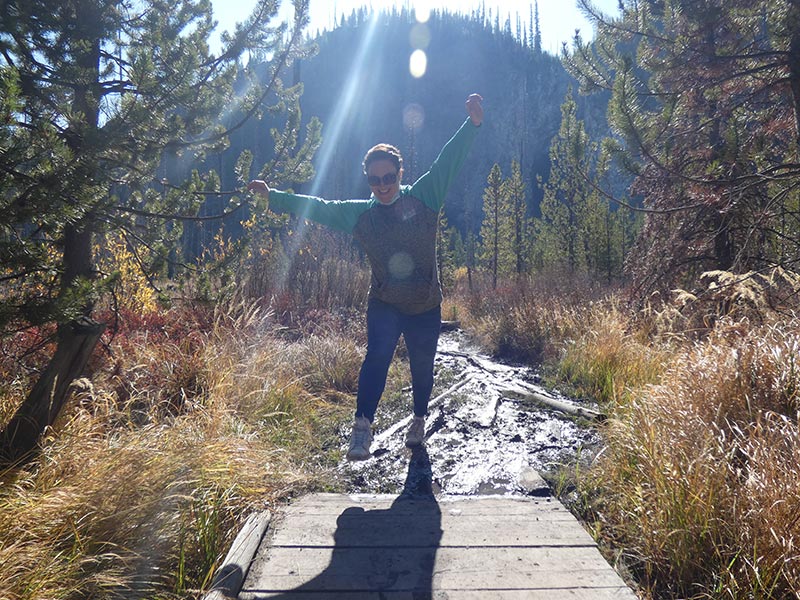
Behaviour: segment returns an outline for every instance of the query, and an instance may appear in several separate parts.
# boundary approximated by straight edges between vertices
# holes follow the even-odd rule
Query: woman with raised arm
[[[418,446],[424,442],[425,418],[433,385],[434,359],[441,326],[441,291],[436,260],[436,242],[438,218],[447,190],[462,166],[483,119],[482,96],[473,93],[466,100],[467,118],[455,134],[445,145],[429,170],[411,185],[402,184],[403,160],[398,148],[388,144],[378,144],[368,151],[362,164],[371,192],[370,199],[332,201],[270,189],[263,180],[252,180],[247,190],[267,196],[270,209],[294,214],[351,234],[360,243],[370,263],[372,273],[367,312],[367,352],[360,371],[355,417],[347,456],[348,460],[365,460],[371,456],[372,422],[385,385],[388,371],[400,334],[404,336],[409,358],[412,381],[413,418],[405,439],[408,447]]]

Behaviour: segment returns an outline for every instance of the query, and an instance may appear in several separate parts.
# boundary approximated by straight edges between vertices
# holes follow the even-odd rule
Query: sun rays
[[[337,95],[332,95],[330,100],[332,111],[326,121],[324,132],[324,140],[317,154],[315,162],[316,175],[310,185],[309,194],[313,196],[325,196],[323,185],[330,180],[329,173],[336,163],[336,153],[347,146],[344,136],[353,132],[353,127],[360,127],[359,119],[366,118],[367,112],[362,112],[363,96],[367,90],[374,89],[375,81],[374,69],[375,57],[381,50],[381,39],[379,33],[380,11],[373,11],[365,27],[357,50],[348,69],[346,77]],[[426,73],[428,60],[425,52],[430,42],[431,34],[427,22],[431,15],[430,1],[420,0],[414,3],[415,22],[409,35],[408,60],[409,73],[415,78],[422,78]],[[414,131],[420,128],[424,119],[424,109],[416,103],[405,107],[401,115],[405,128]],[[288,238],[286,250],[289,256],[293,256],[304,244],[306,237],[306,225],[303,214],[298,214],[300,219],[294,234]],[[280,288],[288,282],[278,281]]]

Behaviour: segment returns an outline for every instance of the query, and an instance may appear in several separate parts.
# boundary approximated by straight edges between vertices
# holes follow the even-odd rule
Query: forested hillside
[[[378,142],[397,144],[405,156],[405,178],[408,183],[425,171],[464,118],[463,101],[471,91],[483,94],[488,117],[470,159],[470,168],[463,171],[451,190],[446,205],[447,221],[462,232],[480,230],[482,195],[490,169],[496,163],[509,173],[512,160],[518,160],[527,189],[527,202],[531,212],[537,212],[543,191],[535,184],[537,177],[548,178],[550,167],[549,147],[561,121],[560,107],[573,80],[556,57],[540,51],[536,43],[537,23],[528,21],[518,37],[509,23],[501,24],[490,20],[488,14],[459,15],[435,11],[428,22],[420,25],[407,10],[374,14],[364,10],[353,13],[335,28],[310,41],[319,49],[314,56],[298,61],[284,77],[286,84],[302,83],[302,123],[316,116],[323,122],[323,142],[314,160],[316,177],[301,186],[289,181],[276,181],[272,184],[333,199],[368,197],[369,191],[360,164],[367,149]],[[210,165],[219,168],[223,190],[233,187],[233,164],[242,150],[253,150],[256,165],[268,161],[273,149],[269,129],[275,125],[267,117],[256,126],[232,134],[230,148]],[[588,130],[598,136],[605,133],[605,96],[578,99],[578,118],[585,119]],[[422,77],[413,77],[409,71],[409,57],[416,47],[424,47],[428,68]]]

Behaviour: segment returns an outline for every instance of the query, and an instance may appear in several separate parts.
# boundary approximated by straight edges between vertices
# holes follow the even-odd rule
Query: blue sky
[[[523,25],[528,23],[532,1],[522,0],[310,0],[310,24],[308,30],[312,34],[319,30],[331,27],[334,20],[343,14],[348,15],[356,8],[366,6],[376,10],[384,8],[408,6],[419,10],[427,7],[465,13],[485,5],[487,13],[491,8],[493,17],[499,11],[502,23],[511,14],[512,28],[515,24],[517,11],[521,14]],[[577,0],[538,0],[538,6],[543,50],[552,53],[559,53],[562,42],[571,40],[577,27],[585,38],[593,37],[591,26],[577,8]],[[229,30],[238,22],[246,18],[255,4],[255,0],[212,0],[215,18],[219,23],[218,30]],[[594,0],[594,4],[604,12],[616,12],[617,0]],[[291,18],[292,8],[290,0],[283,0],[280,13],[286,20]]]

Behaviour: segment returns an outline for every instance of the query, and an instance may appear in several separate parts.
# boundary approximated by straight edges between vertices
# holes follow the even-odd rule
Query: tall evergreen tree
[[[473,292],[473,274],[477,265],[478,241],[475,234],[474,219],[474,214],[470,204],[466,203],[465,214],[466,232],[464,238],[464,263],[467,269],[468,285],[469,290]]]
[[[440,211],[436,249],[437,257],[437,264],[439,279],[443,287],[447,290],[453,284],[456,265],[454,258],[453,247],[453,236],[458,234],[454,229],[449,227],[444,211]]]
[[[590,255],[589,262],[592,273],[596,276],[605,278],[609,283],[623,275],[625,259],[635,240],[636,234],[641,228],[641,214],[624,206],[613,205],[609,199],[598,191],[602,189],[610,189],[611,158],[608,152],[601,151],[595,170],[593,192],[589,202],[594,206],[589,211],[591,224],[587,227],[588,237],[591,241],[586,250]]]
[[[800,223],[796,217],[800,194],[796,184],[800,170],[800,2],[779,0],[688,1],[622,0],[619,18],[601,16],[588,0],[580,0],[599,31],[593,44],[577,39],[572,53],[564,57],[566,66],[580,81],[583,92],[601,89],[612,91],[609,120],[616,133],[617,158],[635,174],[633,192],[641,196],[649,213],[628,267],[643,294],[654,287],[668,288],[677,283],[688,284],[701,271],[711,269],[752,270],[780,266],[797,269],[800,262]]]
[[[585,199],[584,220],[582,226],[583,252],[586,258],[587,271],[594,277],[603,277],[610,282],[615,276],[621,273],[621,262],[618,258],[622,250],[622,242],[619,230],[620,225],[619,218],[624,211],[611,212],[608,199],[603,198],[596,189],[591,189]],[[625,209],[625,215],[630,213]]]
[[[532,259],[536,267],[551,270],[564,270],[572,274],[585,273],[610,280],[622,275],[623,258],[634,231],[634,213],[627,208],[612,210],[608,198],[602,193],[603,183],[609,186],[610,161],[607,151],[598,154],[596,144],[592,143],[585,131],[583,122],[577,118],[576,105],[570,90],[562,106],[562,120],[559,133],[552,141],[550,150],[551,166],[548,182],[543,184],[544,198],[540,206],[541,217],[535,220]]]
[[[562,270],[572,274],[585,269],[587,264],[585,232],[587,204],[591,191],[586,179],[576,174],[589,172],[589,140],[582,123],[577,117],[577,107],[570,89],[562,106],[562,119],[559,133],[552,140],[550,150],[551,167],[548,180],[543,185],[544,196],[540,206],[541,217],[536,221],[535,252],[539,268]]]
[[[513,159],[511,167],[511,175],[506,179],[505,183],[508,202],[508,227],[510,231],[511,254],[514,259],[513,271],[519,278],[527,269],[526,258],[529,254],[529,242],[527,220],[526,186],[523,179],[519,161]]]
[[[467,270],[468,284],[468,289],[473,292],[473,273],[474,275],[478,263],[477,256],[479,252],[479,241],[472,229],[468,229],[466,234],[464,243],[465,261],[465,265]]]
[[[504,179],[499,165],[495,164],[490,172],[484,192],[484,218],[481,228],[481,256],[482,264],[489,269],[492,275],[493,287],[496,287],[498,279],[521,275],[524,270],[524,256],[527,240],[525,223],[526,219],[525,215],[527,208],[525,196],[525,188],[519,163],[515,159],[512,163],[512,175]]]
[[[40,432],[54,421],[65,399],[69,385],[80,373],[104,327],[95,321],[93,309],[104,282],[92,251],[108,231],[120,232],[146,265],[155,269],[169,257],[165,241],[178,237],[182,220],[196,218],[204,186],[202,174],[162,186],[157,185],[157,168],[164,158],[187,160],[222,147],[230,130],[239,128],[262,111],[288,111],[287,128],[275,131],[276,157],[261,173],[272,183],[279,183],[287,173],[296,182],[310,175],[308,161],[318,142],[318,123],[310,127],[307,142],[297,148],[299,88],[283,88],[278,75],[296,54],[307,17],[307,0],[294,0],[295,18],[292,31],[269,25],[279,9],[277,0],[260,0],[249,19],[223,38],[220,54],[211,53],[208,42],[214,25],[209,0],[71,0],[55,3],[45,0],[5,0],[0,8],[0,89],[2,116],[0,131],[0,255],[2,262],[0,326],[5,333],[31,326],[57,325],[56,350],[50,363],[3,433],[1,453],[15,457],[33,450]],[[273,56],[265,73],[240,70],[240,60],[249,51]],[[250,162],[245,154],[237,166],[242,183],[249,177]],[[238,73],[243,88],[238,95],[233,87]],[[233,198],[232,209],[242,208],[244,201]]]
[[[487,185],[483,194],[483,219],[480,230],[481,245],[480,256],[482,264],[489,269],[492,279],[492,287],[496,289],[498,278],[498,273],[500,269],[501,254],[505,241],[503,237],[504,211],[506,207],[506,191],[500,166],[495,162],[487,178]]]
[[[452,258],[455,269],[466,267],[467,263],[467,248],[463,237],[458,229],[454,227],[450,227],[449,230],[452,243]]]

